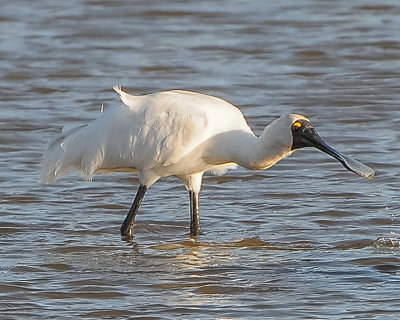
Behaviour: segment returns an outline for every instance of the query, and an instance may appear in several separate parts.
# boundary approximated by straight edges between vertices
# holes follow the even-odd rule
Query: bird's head
[[[292,143],[291,150],[294,151],[294,150],[306,147],[314,147],[333,157],[341,163],[346,169],[366,178],[372,178],[374,175],[374,170],[352,158],[336,150],[330,146],[322,139],[308,119],[300,115],[290,114],[291,122]]]

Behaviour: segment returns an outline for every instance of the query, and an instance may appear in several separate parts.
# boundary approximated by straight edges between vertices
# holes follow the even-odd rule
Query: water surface
[[[0,190],[1,194],[0,247],[0,311],[4,319],[102,318],[195,319],[283,318],[290,319],[392,319],[399,314],[399,192],[400,6],[397,1],[248,1],[176,1],[160,2],[138,1],[29,1],[17,0],[3,3],[0,14],[0,145],[1,157]],[[350,173],[329,157],[314,150],[300,150],[267,171],[255,172],[238,169],[220,177],[206,175],[200,197],[203,235],[192,241],[188,235],[188,194],[176,178],[165,178],[150,188],[137,218],[133,243],[126,243],[119,237],[119,227],[133,199],[138,180],[126,173],[95,176],[91,183],[81,181],[78,173],[69,174],[54,185],[43,186],[38,181],[42,154],[47,142],[65,125],[79,125],[97,117],[101,110],[119,102],[111,87],[117,83],[138,94],[174,88],[194,90],[222,97],[240,107],[257,134],[261,133],[265,125],[283,113],[297,112],[309,116],[328,143],[376,169],[376,177],[369,181]]]

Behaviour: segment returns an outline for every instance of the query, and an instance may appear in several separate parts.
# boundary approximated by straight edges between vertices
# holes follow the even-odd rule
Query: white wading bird
[[[230,167],[237,165],[253,170],[267,169],[280,160],[290,155],[294,150],[305,147],[314,147],[334,157],[349,170],[363,177],[370,178],[374,175],[374,171],[361,163],[335,150],[326,144],[306,117],[296,114],[284,115],[274,121],[265,128],[261,136],[257,137],[248,125],[241,111],[236,107],[220,98],[181,90],[166,91],[142,96],[134,96],[123,91],[118,85],[113,88],[119,95],[124,104],[107,110],[97,119],[86,125],[70,130],[65,130],[50,143],[44,155],[44,166],[40,177],[44,183],[51,183],[58,179],[71,169],[81,169],[86,177],[90,178],[96,171],[131,171],[138,174],[140,184],[132,205],[121,227],[121,235],[126,238],[131,238],[133,234],[133,223],[143,198],[148,188],[163,176],[175,176],[182,180],[190,195],[190,236],[197,236],[200,232],[199,209],[198,197],[204,172],[209,171],[223,172]]]

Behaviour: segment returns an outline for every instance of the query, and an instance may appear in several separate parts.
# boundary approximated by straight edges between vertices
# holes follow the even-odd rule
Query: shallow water
[[[400,284],[399,183],[400,19],[400,4],[396,1],[264,1],[177,1],[159,2],[139,1],[16,1],[3,3],[0,13],[0,91],[1,209],[0,232],[0,311],[3,319],[94,318],[201,319],[275,318],[392,319],[400,313],[398,290]],[[149,190],[137,219],[133,243],[126,243],[119,237],[119,227],[132,201],[138,180],[128,174],[97,175],[91,183],[82,182],[76,173],[69,174],[56,184],[45,186],[38,182],[41,157],[46,144],[64,125],[79,125],[98,116],[103,103],[104,108],[120,102],[110,87],[118,83],[136,94],[175,88],[183,88],[220,96],[241,107],[255,133],[260,133],[266,124],[283,113],[295,112],[309,116],[329,143],[374,168],[377,176],[371,181],[349,173],[333,160],[315,150],[298,151],[267,171],[254,172],[238,169],[220,177],[206,175],[200,197],[203,234],[193,241],[188,236],[188,196],[180,182],[173,178],[162,179]]]

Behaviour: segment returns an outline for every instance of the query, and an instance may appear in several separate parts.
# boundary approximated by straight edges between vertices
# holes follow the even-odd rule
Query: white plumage
[[[72,169],[81,169],[88,180],[97,171],[130,171],[138,173],[141,187],[120,232],[125,236],[132,236],[132,223],[146,190],[161,177],[173,175],[181,179],[191,194],[191,235],[197,235],[200,231],[198,216],[198,196],[201,186],[202,175],[206,171],[222,171],[238,165],[251,169],[265,169],[292,153],[295,149],[310,145],[300,145],[294,149],[294,123],[309,124],[308,119],[300,115],[293,114],[282,116],[267,126],[260,137],[256,137],[248,125],[242,113],[238,108],[219,98],[192,92],[180,90],[167,91],[141,96],[130,95],[117,86],[113,88],[120,96],[123,104],[106,110],[100,117],[88,124],[74,129],[65,130],[50,143],[44,155],[44,163],[41,178],[44,183],[54,182]],[[347,163],[347,168],[354,171],[353,164]]]
[[[243,166],[251,168],[257,164],[250,164],[249,154],[244,154],[244,159],[226,159],[225,151],[233,155],[249,148],[249,144],[241,145],[242,140],[248,140],[251,145],[258,139],[249,127],[240,110],[222,99],[197,93],[179,90],[168,91],[142,96],[134,96],[124,92],[118,87],[114,87],[124,104],[107,110],[97,119],[87,125],[65,131],[50,144],[44,156],[44,166],[42,172],[42,182],[47,183],[54,182],[71,169],[81,169],[88,180],[98,170],[117,171],[133,170],[143,175],[143,184],[149,186],[160,177],[174,175],[184,179],[188,176],[209,170],[219,170],[233,160],[240,161]],[[296,116],[284,117],[287,130],[287,144],[278,159],[273,155],[268,164],[261,165],[259,169],[266,168],[291,152],[290,125]],[[228,132],[232,137],[224,136]],[[217,142],[224,142],[222,146]]]

